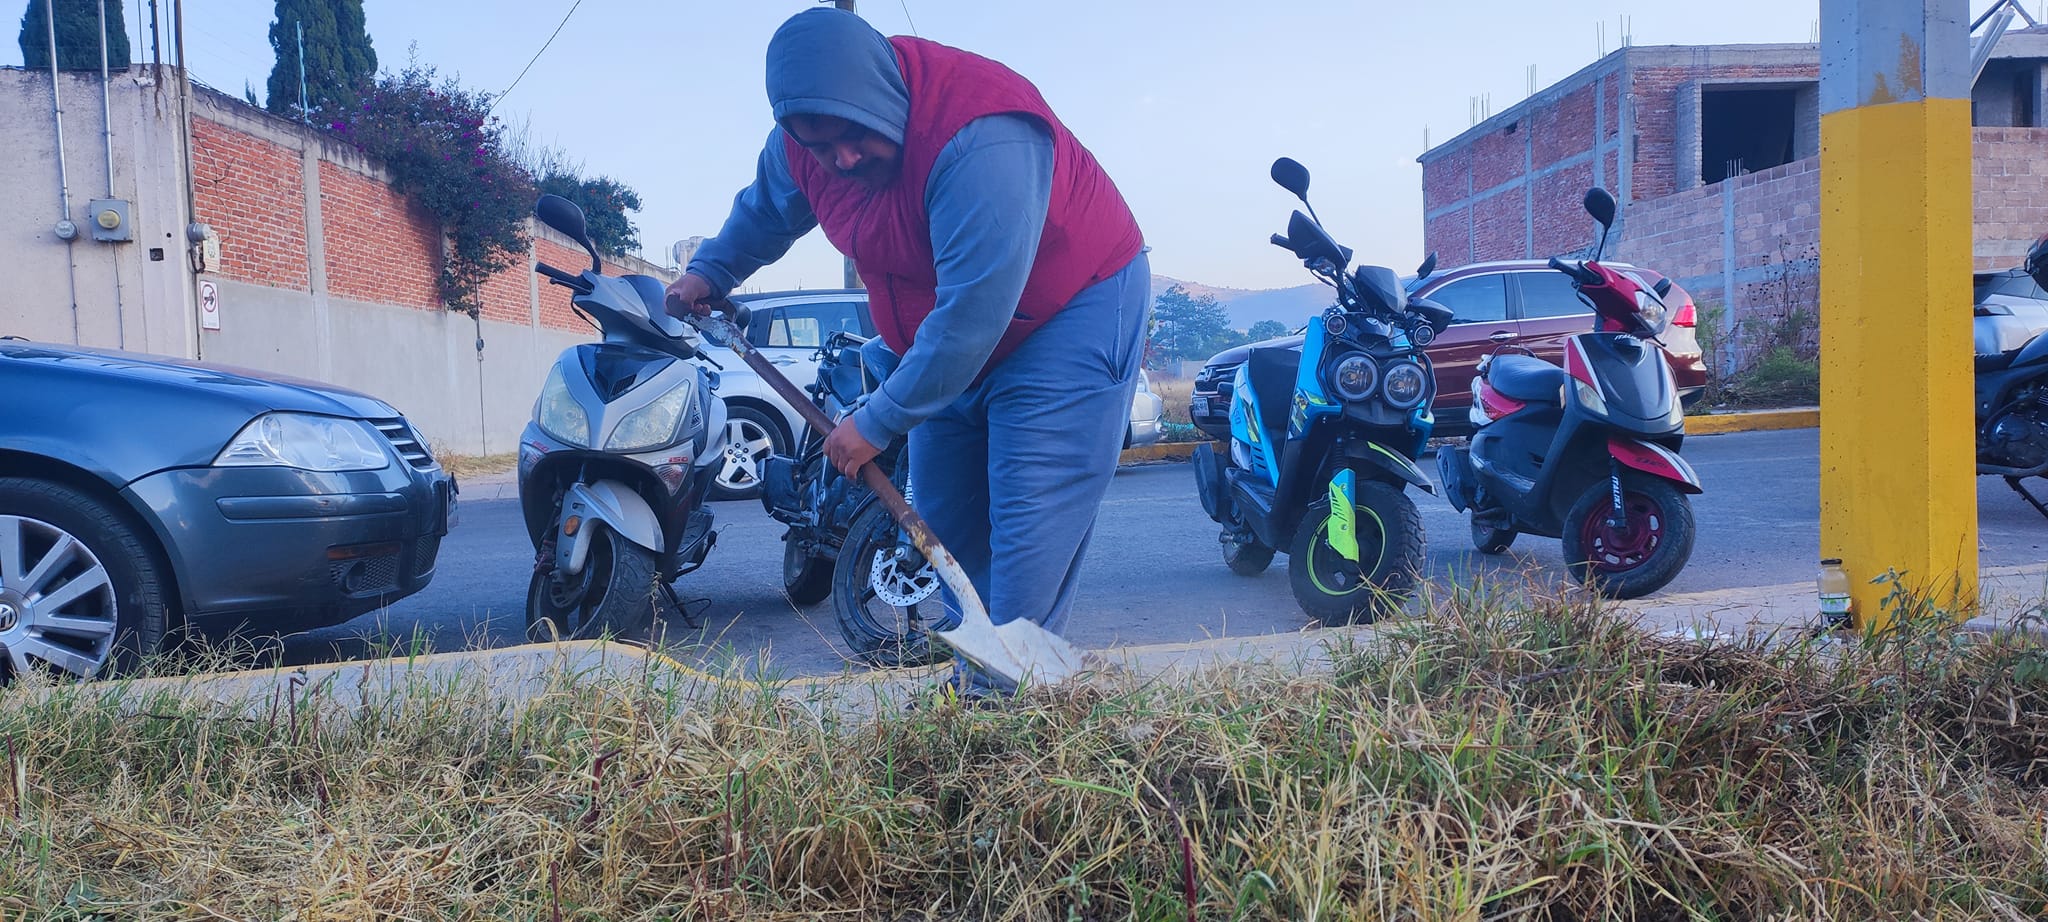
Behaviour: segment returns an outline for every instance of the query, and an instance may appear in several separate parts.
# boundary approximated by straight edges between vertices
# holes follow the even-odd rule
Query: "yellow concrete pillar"
[[[1870,582],[1890,571],[1901,573],[1906,586],[1959,613],[1975,606],[1978,559],[1970,319],[1972,223],[1968,10],[1966,0],[1822,0],[1821,142],[1822,557],[1840,557],[1851,579],[1857,626],[1883,628],[1892,620],[1882,603],[1889,589]]]

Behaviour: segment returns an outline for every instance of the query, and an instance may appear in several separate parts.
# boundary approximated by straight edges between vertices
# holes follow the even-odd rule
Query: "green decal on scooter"
[[[1349,469],[1339,472],[1331,481],[1329,487],[1329,512],[1326,542],[1346,560],[1356,563],[1360,560],[1360,554],[1356,535],[1354,510],[1351,496],[1354,490],[1355,473]]]

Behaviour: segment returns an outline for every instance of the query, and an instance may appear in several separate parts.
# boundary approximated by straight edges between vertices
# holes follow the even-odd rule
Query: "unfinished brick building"
[[[1626,47],[1422,154],[1426,244],[1446,266],[1579,252],[1592,246],[1598,231],[1580,209],[1580,197],[1593,184],[1609,188],[1624,205],[1611,253],[1675,277],[1730,330],[1751,327],[1817,306],[1819,167],[1818,46],[1803,44]],[[1975,253],[1978,270],[2012,267],[2048,225],[2048,42],[2048,26],[2007,32],[1976,84],[1973,96]],[[1729,336],[1719,358],[1725,368],[1742,360],[1741,336]]]

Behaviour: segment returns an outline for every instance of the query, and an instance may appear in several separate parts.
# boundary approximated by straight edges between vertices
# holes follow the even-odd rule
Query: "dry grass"
[[[1194,384],[1191,378],[1171,377],[1161,374],[1151,374],[1149,378],[1151,391],[1162,398],[1164,406],[1164,421],[1169,423],[1192,424],[1189,412],[1189,405]]]
[[[629,682],[563,684],[525,709],[505,710],[473,687],[425,689],[400,701],[233,716],[169,699],[122,705],[104,684],[0,695],[0,735],[10,771],[0,790],[0,907],[10,918],[973,919],[2025,919],[2048,913],[2048,655],[2011,641],[1959,645],[1932,631],[1868,646],[1703,646],[1642,636],[1600,612],[1554,602],[1515,608],[1465,598],[1365,649],[1337,650],[1331,676],[1231,673],[1184,684],[1081,689],[984,712],[933,705],[871,717],[810,708],[772,690],[725,690],[694,700]]]
[[[437,452],[435,456],[444,468],[459,479],[509,472],[516,466],[518,458],[516,453],[508,453],[477,456]]]

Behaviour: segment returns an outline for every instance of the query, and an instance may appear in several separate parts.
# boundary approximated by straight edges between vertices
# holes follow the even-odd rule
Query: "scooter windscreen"
[[[1626,334],[1604,333],[1575,336],[1568,346],[1567,368],[1579,379],[1575,365],[1582,361],[1594,383],[1591,395],[1582,379],[1574,382],[1582,406],[1620,428],[1647,436],[1661,436],[1682,428],[1683,420],[1675,380],[1663,352],[1649,341]]]

